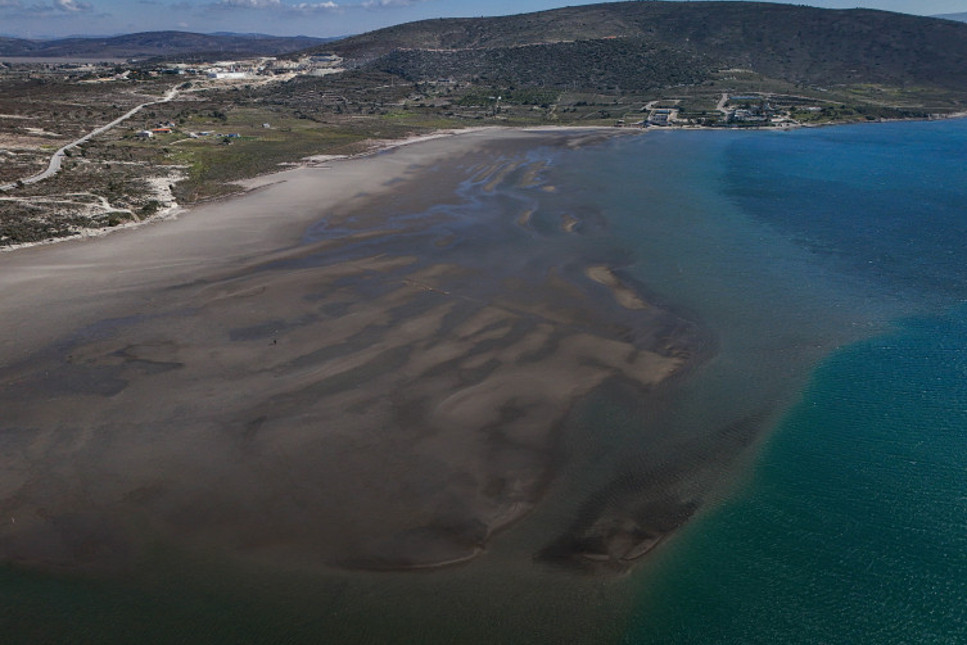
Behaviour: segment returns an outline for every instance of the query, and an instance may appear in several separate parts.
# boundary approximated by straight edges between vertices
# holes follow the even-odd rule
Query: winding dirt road
[[[169,102],[178,96],[178,90],[173,88],[161,99],[144,103],[135,107],[120,117],[57,150],[50,159],[47,169],[33,176],[0,186],[0,190],[8,190],[17,187],[18,183],[31,184],[45,180],[60,171],[63,159],[67,151],[80,145],[92,138],[109,130],[130,118],[147,106]]]

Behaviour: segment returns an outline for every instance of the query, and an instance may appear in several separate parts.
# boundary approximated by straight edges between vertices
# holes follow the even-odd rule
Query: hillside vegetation
[[[470,78],[487,83],[579,89],[593,88],[605,92],[639,91],[684,84],[694,84],[706,79],[713,69],[711,61],[703,56],[655,44],[647,40],[635,37],[609,40],[593,40],[477,50],[439,50],[403,49],[386,54],[371,64],[373,68],[413,81],[427,80],[441,77],[456,78]]]
[[[335,52],[359,65],[370,65],[408,79],[429,80],[445,74],[465,79],[484,75],[527,84],[565,84],[597,90],[607,86],[640,88],[700,81],[717,69],[739,68],[798,85],[829,85],[870,83],[901,87],[921,86],[959,92],[967,90],[967,25],[953,21],[862,9],[834,10],[779,4],[744,2],[671,2],[649,1],[599,4],[496,18],[426,20],[375,31],[318,48]]]

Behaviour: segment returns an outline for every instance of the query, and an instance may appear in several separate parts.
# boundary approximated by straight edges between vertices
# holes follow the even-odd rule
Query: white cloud
[[[367,8],[378,8],[393,7],[410,6],[426,0],[365,0],[361,5]]]
[[[293,8],[299,11],[307,11],[330,10],[339,8],[339,5],[331,1],[315,3],[299,3],[298,5],[294,5]]]
[[[262,9],[279,8],[283,6],[280,0],[220,0],[212,6],[219,8],[232,8],[255,9]]]
[[[223,10],[263,10],[283,14],[307,14],[317,12],[330,12],[338,10],[358,8],[374,9],[411,6],[427,0],[359,0],[344,4],[340,4],[334,0],[327,0],[316,2],[303,2],[291,3],[281,0],[217,0],[206,5],[206,9]]]
[[[80,2],[76,0],[55,0],[54,5],[57,9],[67,12],[83,12],[91,10],[92,6],[88,3]]]
[[[336,2],[330,0],[322,2],[304,2],[296,4],[288,4],[278,0],[221,0],[209,5],[209,8],[218,9],[234,9],[267,10],[283,13],[310,13],[320,11],[332,11],[340,8]]]
[[[40,3],[26,4],[21,0],[0,0],[0,9],[12,11],[14,16],[25,17],[56,17],[91,12],[94,8],[90,3],[79,0],[54,0],[48,3]]]

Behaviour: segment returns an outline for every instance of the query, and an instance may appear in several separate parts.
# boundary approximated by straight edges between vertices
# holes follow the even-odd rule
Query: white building
[[[249,78],[249,74],[245,72],[223,71],[210,71],[207,75],[209,79],[244,79]]]

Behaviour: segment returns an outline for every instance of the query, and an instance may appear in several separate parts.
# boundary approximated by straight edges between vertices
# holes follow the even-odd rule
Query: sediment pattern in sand
[[[0,498],[5,519],[0,528],[0,559],[48,567],[126,568],[155,543],[216,550],[245,557],[364,569],[433,567],[468,560],[485,550],[492,539],[538,504],[559,459],[558,429],[575,402],[612,378],[648,392],[691,364],[698,332],[694,324],[650,302],[608,266],[584,261],[565,238],[580,238],[583,221],[573,213],[541,213],[502,194],[542,190],[543,159],[514,154],[463,158],[451,171],[433,175],[441,185],[464,183],[445,209],[437,197],[399,187],[333,210],[295,243],[166,283],[131,288],[129,312],[77,326],[3,368]],[[650,533],[624,551],[647,550]],[[559,223],[542,233],[531,225],[540,220]],[[483,211],[472,195],[493,197]]]

